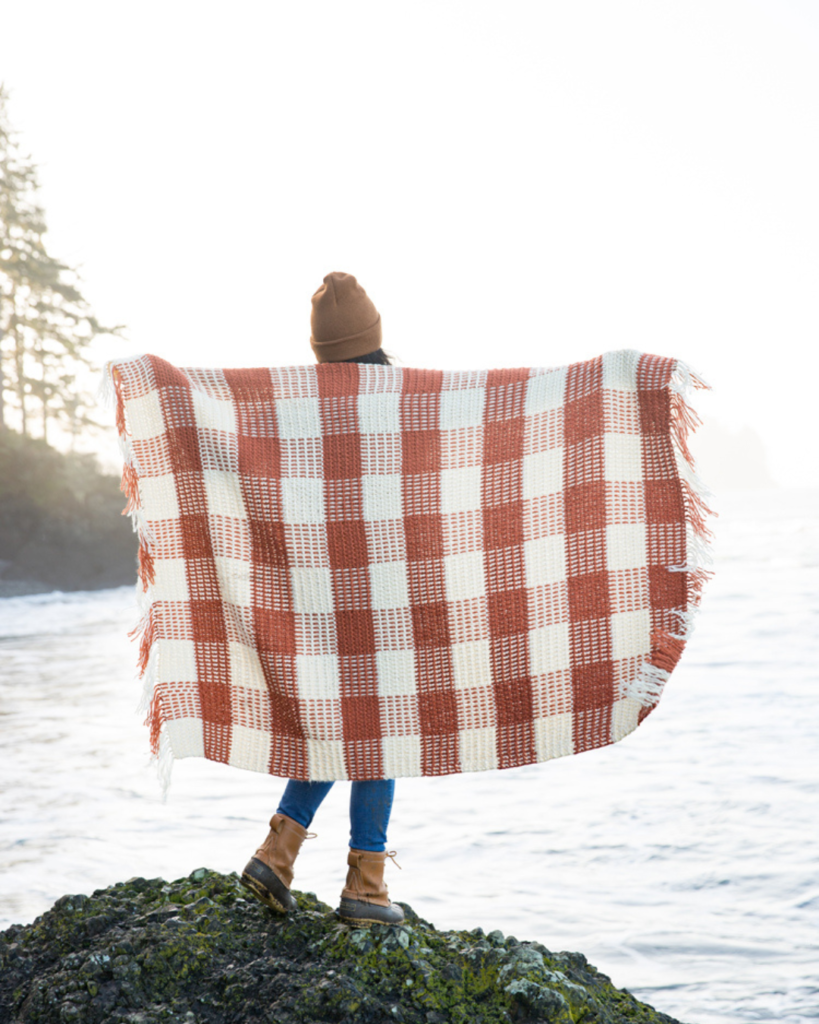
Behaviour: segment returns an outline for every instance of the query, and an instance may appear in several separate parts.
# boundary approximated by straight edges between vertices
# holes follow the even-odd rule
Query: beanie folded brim
[[[380,348],[382,339],[381,319],[380,314],[375,322],[363,332],[342,338],[325,341],[318,341],[311,336],[310,341],[315,357],[319,363],[348,360],[372,353]]]

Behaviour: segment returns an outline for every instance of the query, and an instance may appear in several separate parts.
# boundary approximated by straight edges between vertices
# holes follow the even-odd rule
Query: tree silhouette
[[[104,328],[92,314],[79,288],[78,272],[51,256],[45,244],[46,224],[44,211],[37,201],[38,185],[37,170],[30,157],[21,155],[16,131],[11,127],[7,114],[8,90],[0,83],[0,430],[8,429],[10,412],[16,414],[22,434],[32,434],[33,408],[38,409],[39,434],[47,440],[50,420],[60,421],[74,440],[83,427],[93,422],[88,413],[94,402],[79,383],[82,370],[91,365],[87,347],[98,334],[119,334],[123,327]]]

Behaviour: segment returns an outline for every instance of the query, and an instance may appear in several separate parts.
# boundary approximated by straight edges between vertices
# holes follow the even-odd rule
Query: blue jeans
[[[395,782],[391,780],[356,781],[352,783],[350,800],[351,848],[371,852],[384,852],[386,848],[387,830],[393,801]],[[330,782],[308,782],[289,780],[278,808],[278,813],[288,816],[305,828],[309,827],[318,808],[334,783]]]

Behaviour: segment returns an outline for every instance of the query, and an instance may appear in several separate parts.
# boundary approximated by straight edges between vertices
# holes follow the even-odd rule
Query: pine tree
[[[52,257],[45,244],[46,225],[44,211],[37,201],[38,184],[37,171],[30,157],[23,157],[7,114],[8,91],[0,84],[0,430],[8,428],[10,410],[15,411],[23,434],[32,434],[32,405],[39,406],[40,435],[47,440],[49,421],[60,420],[74,439],[84,425],[92,422],[87,412],[93,403],[78,382],[84,368],[89,367],[88,345],[99,334],[120,334],[121,327],[105,328],[94,318],[81,292],[76,271]]]

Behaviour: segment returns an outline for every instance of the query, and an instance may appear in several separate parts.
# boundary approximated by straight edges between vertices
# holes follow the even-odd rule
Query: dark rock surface
[[[350,928],[340,923],[331,909],[310,894],[297,894],[299,910],[289,917],[278,917],[245,895],[236,877],[200,869],[177,881],[133,879],[87,896],[65,896],[30,926],[13,926],[0,935],[0,1022],[80,1022],[214,1024],[290,1024],[294,1022],[361,1024],[394,1021],[410,1024],[505,1024],[512,1021],[557,1024],[679,1024],[615,987],[578,953],[551,953],[537,942],[521,942],[498,931],[440,932],[405,906],[407,921],[400,927]]]

